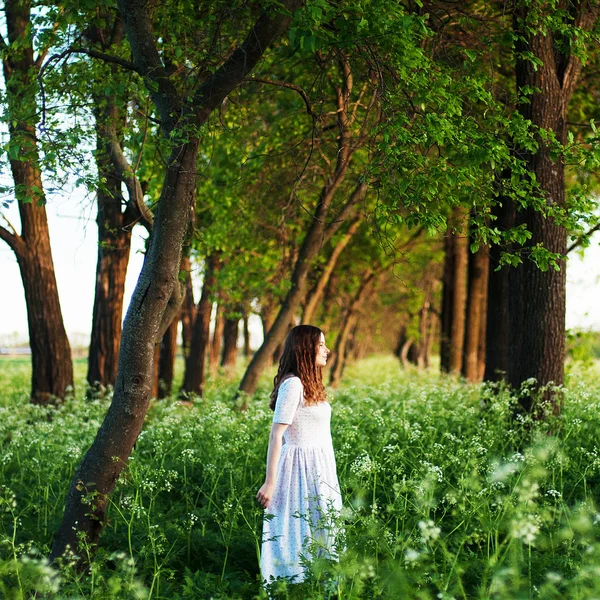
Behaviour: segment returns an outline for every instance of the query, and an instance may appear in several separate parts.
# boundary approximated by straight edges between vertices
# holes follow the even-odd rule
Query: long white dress
[[[336,534],[335,519],[339,514],[342,505],[330,430],[331,406],[327,401],[314,405],[305,405],[301,378],[289,377],[279,387],[273,422],[290,424],[284,433],[281,455],[278,463],[276,483],[274,494],[265,513],[260,566],[263,579],[268,582],[277,577],[293,578],[292,582],[301,582],[305,576],[301,556],[309,560],[316,554],[336,558],[333,546]]]

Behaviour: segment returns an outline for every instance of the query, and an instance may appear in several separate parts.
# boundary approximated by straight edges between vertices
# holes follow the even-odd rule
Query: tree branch
[[[329,241],[343,223],[350,215],[354,210],[356,206],[364,197],[368,188],[368,186],[364,180],[361,180],[354,189],[350,197],[342,209],[337,215],[335,219],[325,227],[323,238],[324,242]]]
[[[160,115],[163,128],[169,134],[174,128],[181,114],[182,107],[180,94],[171,80],[162,62],[157,48],[151,20],[148,11],[148,0],[118,0],[118,9],[123,18],[128,38],[134,58],[135,70],[154,84],[147,87]]]
[[[3,64],[7,74],[9,77],[12,73],[12,67],[9,60],[5,56],[3,59]],[[9,47],[4,38],[0,33],[0,52],[5,53]]]
[[[18,256],[23,256],[25,247],[24,243],[21,237],[15,233],[12,233],[7,229],[0,224],[0,239],[4,240],[15,253]]]
[[[131,62],[114,55],[90,49],[80,48],[71,48],[66,52],[73,54],[84,54],[103,61],[104,62],[118,65],[127,70],[143,74],[135,64]]]
[[[560,82],[564,93],[568,100],[572,95],[582,68],[582,63],[580,57],[571,52],[568,57],[561,81]],[[591,31],[598,18],[600,8],[596,2],[592,3],[582,2],[574,23],[575,27],[587,31]]]
[[[570,245],[565,253],[568,254],[582,244],[584,239],[591,236],[595,232],[600,230],[600,223],[598,223],[584,235],[581,236]]]
[[[245,78],[245,81],[256,82],[262,83],[279,87],[288,88],[294,90],[300,94],[306,106],[307,112],[313,119],[315,121],[319,120],[319,115],[316,114],[306,93],[300,86],[285,82],[258,77]]]
[[[236,88],[251,71],[264,54],[265,49],[287,29],[296,10],[303,6],[305,0],[284,0],[281,4],[281,9],[277,13],[272,10],[262,13],[240,47],[236,49],[221,67],[201,85],[194,99],[197,117],[201,123],[205,122],[212,110],[216,108],[231,91]]]

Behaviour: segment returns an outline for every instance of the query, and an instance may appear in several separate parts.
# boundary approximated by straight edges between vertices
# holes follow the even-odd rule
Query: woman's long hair
[[[271,394],[270,409],[275,409],[279,387],[284,380],[292,375],[300,378],[303,385],[305,404],[313,405],[325,400],[326,396],[322,378],[322,368],[316,365],[316,358],[322,333],[319,328],[311,325],[300,325],[291,329],[286,338],[284,344],[283,352],[280,360],[277,374],[274,379],[274,388]]]

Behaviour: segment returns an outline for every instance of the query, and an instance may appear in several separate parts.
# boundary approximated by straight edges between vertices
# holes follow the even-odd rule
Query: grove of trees
[[[3,162],[12,178],[2,197],[19,205],[20,225],[2,221],[0,235],[19,263],[27,307],[32,358],[31,402],[59,404],[73,386],[72,357],[62,318],[52,259],[44,190],[61,182],[85,187],[96,199],[99,244],[87,379],[91,395],[113,390],[106,418],[73,477],[51,558],[97,546],[105,520],[107,502],[140,434],[151,397],[202,395],[206,374],[221,367],[232,373],[241,350],[248,360],[234,404],[246,409],[266,368],[277,361],[286,333],[293,324],[310,322],[322,326],[334,351],[329,372],[331,386],[338,385],[347,362],[375,351],[393,350],[402,366],[428,367],[439,352],[441,369],[472,381],[503,380],[515,388],[532,379],[557,413],[564,381],[566,256],[598,230],[595,196],[600,148],[595,122],[600,98],[598,1],[382,1],[334,3],[323,0],[268,2],[94,2],[6,0],[0,44],[3,63]],[[124,287],[132,229],[143,226],[149,233],[143,268],[123,322]],[[181,390],[172,387],[178,325],[181,320],[185,371]],[[253,313],[263,320],[264,342],[252,355],[247,321]],[[522,409],[542,416],[533,394],[524,394]],[[194,299],[192,277],[202,281],[201,296]]]

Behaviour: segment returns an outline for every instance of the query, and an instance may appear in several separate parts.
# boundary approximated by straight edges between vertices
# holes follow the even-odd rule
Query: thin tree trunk
[[[345,312],[342,321],[342,328],[336,340],[334,348],[334,360],[330,372],[330,378],[329,383],[331,387],[335,387],[339,386],[343,372],[346,356],[347,345],[350,333],[358,321],[360,310],[371,292],[376,278],[380,271],[376,272],[369,270],[364,273],[360,286]]]
[[[209,370],[211,375],[215,375],[217,372],[221,356],[223,341],[224,328],[225,324],[224,313],[225,308],[222,299],[219,299],[216,310],[215,319],[215,323],[209,354]]]
[[[252,353],[251,349],[250,340],[249,317],[248,311],[246,309],[243,316],[243,334],[244,340],[243,353],[245,358],[250,358]]]
[[[179,320],[179,316],[177,316],[168,328],[161,341],[158,363],[158,393],[157,398],[162,399],[171,396],[174,377],[176,356],[177,352],[177,339]]]
[[[194,324],[196,315],[196,308],[194,300],[193,285],[191,274],[191,265],[189,257],[184,256],[182,260],[182,270],[187,273],[185,284],[185,296],[181,312],[182,334],[182,344],[183,354],[186,360],[190,352]]]
[[[450,372],[451,343],[452,323],[454,291],[455,265],[455,253],[454,248],[455,238],[449,225],[446,231],[444,241],[445,253],[443,273],[443,293],[441,319],[440,354],[440,367],[442,372]]]
[[[191,210],[195,203],[197,161],[199,138],[193,134],[209,117],[212,112],[244,78],[260,59],[267,47],[289,27],[291,16],[301,4],[284,2],[285,11],[261,15],[241,46],[235,50],[219,68],[200,85],[192,103],[182,109],[183,100],[163,67],[156,45],[146,2],[141,0],[119,0],[119,11],[126,24],[127,32],[137,70],[150,81],[153,97],[167,139],[177,126],[187,133],[185,143],[173,149],[169,158],[162,192],[148,251],[124,324],[119,360],[118,374],[112,403],[93,443],[73,477],[67,496],[64,516],[55,538],[51,554],[52,560],[62,557],[69,547],[83,564],[95,550],[105,521],[108,499],[139,435],[147,412],[152,383],[154,347],[163,325],[163,317],[178,280],[183,240],[188,227]],[[185,115],[184,122],[177,124],[178,115]]]
[[[458,206],[454,212],[454,221],[457,232],[454,237],[454,265],[452,307],[452,323],[450,339],[450,373],[460,374],[462,368],[465,332],[467,290],[468,264],[468,238],[466,230],[468,212],[464,207]]]
[[[327,285],[341,255],[356,233],[361,223],[360,217],[353,221],[346,233],[338,242],[335,246],[327,262],[314,287],[310,292],[302,314],[302,324],[309,324],[312,322],[316,309],[321,301]]]
[[[337,89],[337,117],[339,130],[336,162],[331,176],[320,192],[311,224],[304,238],[293,268],[290,288],[281,306],[275,321],[264,341],[251,360],[240,384],[239,390],[246,398],[240,407],[245,410],[247,403],[247,396],[255,392],[260,375],[267,366],[277,347],[284,339],[289,324],[294,318],[307,292],[307,279],[311,266],[321,247],[335,235],[345,219],[349,217],[366,194],[367,184],[363,179],[359,180],[349,198],[335,218],[328,225],[329,210],[339,189],[345,180],[352,156],[364,141],[351,137],[351,116],[348,111],[353,81],[351,68],[347,57],[340,53],[342,76],[341,86]]]
[[[497,269],[500,264],[500,258],[504,248],[494,245],[489,248],[489,263],[485,349],[485,364],[484,381],[498,381],[503,380],[508,372],[509,342],[509,276],[511,267],[507,266]],[[502,231],[506,231],[514,227],[515,209],[514,204],[507,198],[502,198],[500,203],[494,208],[494,213],[496,226]],[[508,173],[503,173],[503,177],[509,177]]]
[[[239,324],[240,320],[238,316],[226,318],[224,322],[223,337],[223,348],[221,365],[226,369],[230,371],[234,369],[236,365],[238,352],[237,343],[239,332]]]
[[[480,331],[478,345],[478,356],[477,360],[478,364],[477,377],[477,381],[483,381],[486,365],[486,346],[488,305],[489,273],[490,262],[489,247],[487,249],[487,258],[484,273],[484,280],[482,284],[484,292],[482,301],[481,318]]]
[[[481,334],[482,329],[485,325],[485,301],[487,294],[487,273],[489,266],[488,248],[481,245],[476,253],[470,255],[467,312],[465,335],[465,358],[463,368],[463,373],[468,382],[479,382]]]
[[[291,286],[275,320],[258,351],[254,355],[240,384],[240,391],[247,395],[251,395],[255,392],[260,375],[267,366],[270,358],[272,358],[277,348],[287,334],[288,328],[306,294],[307,277],[312,264],[318,253],[325,239],[329,239],[339,227],[340,222],[336,222],[328,227],[325,232],[324,220],[335,193],[345,176],[347,163],[343,167],[339,167],[340,173],[334,181],[326,186],[322,191],[314,219],[305,237],[297,258],[291,280]],[[355,206],[367,191],[365,182],[359,182],[346,206]],[[347,161],[347,157],[339,160]],[[242,409],[246,407],[244,401]]]
[[[56,282],[39,160],[39,154],[35,129],[37,120],[36,110],[37,76],[41,63],[40,57],[35,59],[32,44],[34,33],[30,16],[31,3],[26,0],[6,0],[5,9],[8,44],[2,38],[6,109],[4,118],[8,125],[10,147],[18,150],[18,158],[9,152],[11,169],[21,222],[21,234],[0,227],[0,238],[4,239],[15,253],[23,282],[26,302],[32,365],[31,402],[42,404],[60,401],[73,385],[73,371],[70,345],[65,331]]]
[[[180,391],[185,394],[192,393],[202,397],[205,378],[205,360],[210,338],[210,322],[218,263],[217,254],[213,254],[206,260],[203,286],[201,297],[195,311],[196,316],[194,324],[189,354],[186,361],[183,384]]]

